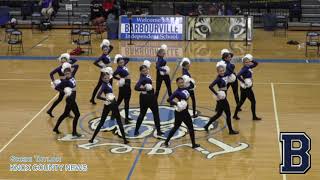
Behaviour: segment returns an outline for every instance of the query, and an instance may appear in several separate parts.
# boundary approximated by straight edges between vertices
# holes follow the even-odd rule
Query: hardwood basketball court
[[[171,70],[171,78],[174,79],[182,73],[175,58],[189,57],[193,59],[191,73],[197,82],[196,95],[198,109],[203,118],[214,115],[215,100],[208,87],[216,76],[214,59],[218,59],[220,50],[224,48],[232,49],[237,57],[249,52],[261,61],[258,67],[254,69],[254,90],[257,101],[257,113],[264,119],[259,122],[252,122],[249,101],[245,103],[240,114],[241,120],[232,122],[240,134],[235,136],[228,135],[223,117],[219,119],[216,127],[209,134],[201,130],[196,131],[196,138],[202,149],[197,150],[181,145],[191,143],[188,134],[171,141],[171,152],[162,156],[163,149],[158,149],[154,155],[155,147],[161,140],[155,138],[153,134],[137,139],[130,139],[129,147],[118,146],[122,139],[110,132],[101,132],[98,139],[101,146],[86,149],[77,146],[88,143],[86,139],[91,137],[92,131],[89,127],[91,120],[101,116],[102,102],[93,107],[89,102],[90,96],[99,76],[99,71],[92,63],[94,58],[100,56],[99,44],[101,40],[93,36],[93,55],[81,57],[79,63],[80,67],[77,76],[77,100],[80,110],[79,131],[85,135],[84,140],[74,141],[57,141],[64,135],[56,135],[51,131],[64,106],[64,102],[58,105],[54,112],[55,118],[50,118],[45,112],[57,96],[57,92],[50,88],[49,72],[59,64],[53,57],[76,48],[70,42],[68,30],[54,30],[33,35],[30,30],[23,30],[25,52],[23,56],[14,56],[6,57],[7,44],[2,40],[0,44],[0,97],[1,101],[0,108],[1,116],[0,137],[0,179],[115,179],[219,179],[281,180],[279,179],[298,180],[302,179],[315,180],[320,178],[320,136],[318,132],[320,113],[320,80],[319,64],[316,56],[312,53],[306,60],[303,48],[285,44],[290,39],[304,42],[305,32],[300,31],[288,32],[288,37],[274,37],[272,33],[257,29],[255,32],[253,44],[247,48],[243,42],[210,42],[194,41],[186,42],[136,41],[134,46],[128,46],[126,41],[111,41],[115,48],[112,53],[112,57],[119,53],[135,59],[128,65],[134,84],[139,78],[138,68],[144,59],[155,60],[153,52],[165,42],[169,48],[168,57]],[[281,161],[281,149],[278,136],[279,132],[306,132],[312,140],[312,167],[306,175],[283,175],[278,172]],[[62,164],[86,164],[88,169],[84,172],[67,171],[47,172],[10,172],[11,156],[32,157],[37,156],[62,157]],[[165,113],[164,117],[171,117],[170,110],[166,111],[166,93],[162,89],[159,99]],[[64,134],[70,133],[73,119],[67,119],[62,123],[61,130]],[[222,152],[221,145],[227,149],[226,145],[236,148],[241,146],[243,149],[215,156],[213,152]],[[133,91],[130,105],[133,109],[138,107],[138,93]],[[232,114],[236,106],[231,93],[229,98]],[[153,79],[155,79],[155,63],[153,62],[151,69]],[[240,70],[242,64],[236,63],[236,71]],[[114,85],[116,96],[119,88]],[[177,88],[173,80],[172,89]],[[127,150],[131,152],[120,153]]]

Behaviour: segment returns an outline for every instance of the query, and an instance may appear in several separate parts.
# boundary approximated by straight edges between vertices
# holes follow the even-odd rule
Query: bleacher
[[[215,2],[222,2],[231,4],[233,9],[240,8],[243,13],[254,16],[254,23],[255,27],[262,27],[264,15],[269,14],[273,14],[277,16],[290,16],[290,12],[295,4],[301,11],[301,19],[293,18],[289,23],[289,27],[298,28],[302,27],[307,28],[320,23],[320,1],[316,0],[241,0],[237,1],[233,0],[223,1],[210,1],[176,0],[163,1],[157,0],[125,0],[124,2],[129,11],[135,11],[139,6],[139,9],[145,9],[150,14],[157,14],[168,15],[177,14],[188,15],[188,12],[197,8],[199,4],[209,4]],[[71,21],[78,18],[82,14],[90,14],[90,4],[91,0],[62,0],[58,13],[52,23],[56,28],[63,27],[69,27]],[[10,6],[10,15],[18,20],[19,24],[23,24],[26,25],[31,23],[31,16],[27,16],[23,19],[23,15],[20,10],[25,6],[38,2],[40,0],[31,0],[27,1],[23,0],[5,0],[7,1],[0,0],[0,6]],[[73,11],[68,13],[65,7],[66,4],[73,4]]]
[[[320,23],[320,1],[318,0],[302,0],[302,22],[309,22]]]
[[[71,24],[72,20],[77,20],[81,14],[90,14],[90,0],[63,0],[62,3],[59,3],[60,7],[57,14],[53,21],[51,21],[52,25],[56,28],[69,28]],[[25,19],[22,12],[22,8],[28,6],[32,7],[32,5],[37,4],[38,4],[39,0],[32,0],[26,1],[22,0],[2,1],[0,0],[0,6],[8,6],[10,9],[10,15],[18,20],[19,25],[29,27],[25,25],[30,25],[31,23],[31,15],[25,16]],[[66,8],[66,4],[73,4],[73,11],[69,11],[69,14]]]
[[[242,14],[247,14],[254,17],[254,23],[255,27],[262,27],[264,24],[263,19],[266,14],[273,14],[277,16],[285,16],[289,17],[291,12],[290,11],[294,5],[298,5],[299,8],[301,8],[301,4],[300,0],[236,0],[220,1],[216,0],[210,1],[201,0],[197,1],[185,0],[168,1],[154,0],[145,0],[141,1],[133,0],[128,0],[127,3],[128,9],[134,11],[138,5],[140,8],[149,8],[148,12],[151,14],[172,14],[170,15],[177,14],[188,15],[188,12],[195,9],[200,5],[207,6],[213,3],[217,3],[222,2],[231,6],[234,11],[240,7]],[[299,19],[292,19],[292,21],[297,22]]]

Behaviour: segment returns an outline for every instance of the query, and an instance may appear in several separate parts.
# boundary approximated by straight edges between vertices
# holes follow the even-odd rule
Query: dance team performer
[[[100,45],[100,47],[103,52],[103,53],[95,62],[94,60],[94,65],[100,68],[100,70],[103,68],[107,67],[111,67],[111,58],[109,55],[112,51],[113,50],[113,46],[111,45],[110,44],[109,40],[105,39],[104,39]],[[92,94],[90,101],[93,105],[96,105],[95,99],[96,95],[100,88],[103,82],[102,83],[101,77],[103,74],[104,73],[100,72],[100,76],[98,82],[93,91]],[[110,82],[112,86],[112,78],[110,81]]]
[[[255,96],[253,90],[253,71],[252,69],[256,67],[259,63],[257,61],[253,60],[253,56],[251,54],[247,54],[242,58],[243,66],[239,73],[237,75],[238,80],[239,78],[240,84],[240,93],[241,91],[240,97],[240,101],[236,108],[233,118],[237,120],[241,120],[238,116],[238,112],[239,112],[241,107],[247,98],[250,100],[251,104],[252,119],[255,120],[261,120],[261,118],[256,116],[256,101]]]
[[[118,64],[117,68],[113,74],[113,78],[117,80],[118,80],[119,90],[117,102],[118,106],[120,105],[123,100],[124,100],[125,118],[125,123],[127,124],[132,120],[129,116],[129,106],[131,95],[131,76],[130,76],[128,67],[126,66],[129,62],[129,58],[123,57],[119,54],[116,54],[114,62]]]
[[[137,119],[134,135],[138,136],[142,122],[146,115],[148,109],[150,108],[153,114],[157,136],[163,135],[160,122],[159,107],[157,100],[162,82],[165,82],[169,96],[167,101],[170,105],[175,107],[175,119],[174,126],[170,131],[164,143],[165,146],[169,146],[170,140],[183,122],[187,126],[193,149],[201,146],[195,142],[195,134],[192,119],[197,117],[195,90],[195,82],[190,73],[191,60],[187,58],[183,58],[180,64],[182,71],[182,76],[176,79],[177,89],[172,93],[171,91],[170,70],[164,57],[165,57],[167,47],[163,46],[157,51],[156,72],[156,85],[155,90],[150,73],[151,61],[145,60],[139,68],[140,74],[139,80],[133,88],[140,93],[139,97],[140,113]],[[104,101],[104,104],[101,119],[89,142],[94,144],[94,140],[104,124],[109,113],[112,112],[112,116],[116,119],[124,144],[130,143],[126,137],[119,110],[119,106],[124,100],[125,120],[126,124],[133,120],[129,117],[129,113],[131,94],[131,77],[127,66],[130,60],[130,58],[117,54],[113,61],[118,65],[114,73],[111,66],[111,58],[109,55],[113,49],[108,40],[103,40],[100,46],[103,53],[94,63],[100,70],[100,77],[91,97],[90,102],[96,105],[95,98]],[[221,52],[222,60],[217,63],[216,69],[218,74],[215,80],[210,84],[209,88],[217,98],[216,114],[210,118],[209,122],[203,128],[208,131],[210,125],[225,113],[228,129],[230,135],[238,134],[239,132],[233,129],[232,124],[230,107],[226,96],[228,88],[231,86],[233,91],[234,97],[237,104],[233,118],[239,120],[238,114],[247,97],[251,101],[252,120],[261,120],[256,114],[256,103],[252,82],[253,70],[258,64],[249,53],[242,58],[243,66],[237,75],[235,75],[235,65],[231,63],[233,55],[229,50],[223,49]],[[77,132],[77,123],[80,116],[80,112],[76,100],[76,81],[75,76],[79,67],[76,63],[77,59],[71,58],[69,54],[65,53],[59,57],[61,65],[53,70],[50,74],[50,79],[55,90],[59,91],[59,97],[48,110],[47,113],[53,118],[52,111],[62,100],[66,95],[66,101],[65,110],[59,118],[53,130],[55,133],[60,134],[59,127],[62,122],[69,114],[72,110],[74,114],[72,134],[75,138],[83,136]],[[119,90],[118,97],[116,100],[113,90],[112,83],[112,79],[118,80]],[[193,116],[190,116],[188,102],[190,97],[192,101]],[[240,82],[240,100],[238,93],[238,79]],[[59,74],[59,79],[54,79],[54,74]],[[219,90],[214,90],[216,85]]]
[[[55,85],[56,85],[61,82],[61,80],[65,79],[65,75],[63,71],[66,67],[63,67],[63,65],[65,66],[69,66],[70,63],[72,69],[78,69],[79,65],[74,63],[78,62],[77,61],[77,59],[73,58],[71,58],[69,53],[62,53],[58,59],[60,63],[60,65],[52,71],[50,73],[50,77],[52,86],[55,87]],[[47,113],[50,117],[54,117],[52,113],[54,109],[63,99],[64,95],[65,95],[63,91],[60,91],[59,94],[58,99],[55,100],[55,101],[47,111]],[[59,79],[56,79],[55,81],[54,75],[57,74],[59,75]],[[74,74],[75,76],[75,73]]]
[[[89,141],[90,143],[94,143],[94,140],[96,136],[100,131],[101,127],[103,126],[110,111],[113,113],[116,119],[118,127],[119,127],[124,144],[130,143],[129,142],[126,138],[125,132],[122,124],[117,102],[113,93],[112,86],[109,81],[112,77],[112,68],[108,67],[103,69],[102,73],[103,73],[101,78],[102,82],[103,82],[100,90],[97,96],[98,99],[104,101],[104,105],[102,114],[101,119],[97,127],[94,132],[93,136],[92,137]],[[104,94],[104,96],[101,95]]]

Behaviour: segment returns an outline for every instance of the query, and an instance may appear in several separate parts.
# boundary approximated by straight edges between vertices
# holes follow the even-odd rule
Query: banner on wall
[[[187,17],[186,24],[186,28],[187,40],[228,40],[232,41],[237,40],[242,41],[246,40],[246,35],[249,41],[252,41],[253,19],[252,15],[247,18],[243,16],[198,16],[196,17]],[[246,34],[246,29],[248,29],[248,31]],[[246,22],[248,27],[246,28]]]
[[[185,40],[184,32],[185,24],[185,18],[182,16],[153,16],[132,16],[132,35],[131,33],[132,40]],[[120,16],[119,31],[119,38],[123,40],[130,40],[130,29],[129,18],[126,16]]]

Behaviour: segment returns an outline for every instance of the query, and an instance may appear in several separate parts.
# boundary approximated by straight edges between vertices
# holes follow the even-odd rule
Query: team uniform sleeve
[[[216,95],[217,95],[217,93],[215,89],[214,88],[214,87],[217,83],[218,80],[217,79],[215,80],[209,85],[209,89]]]
[[[68,81],[66,80],[61,80],[61,84],[60,82],[55,88],[55,90],[59,91],[63,91],[65,87],[67,87],[68,82],[67,84]]]
[[[177,94],[175,91],[167,100],[168,103],[170,103],[170,105],[177,105],[177,104],[174,100]]]
[[[183,68],[182,71],[182,75],[186,75],[190,77],[191,79],[191,74],[188,72],[189,71]]]
[[[186,89],[190,90],[194,89],[195,86],[194,83],[190,82],[190,86]]]
[[[235,67],[235,65],[229,62],[228,63],[226,69],[226,74],[227,76],[231,75],[234,71]]]
[[[109,54],[110,54],[114,48],[111,44],[109,47],[108,55]]]
[[[106,99],[106,98],[102,96],[103,92],[105,92],[106,88],[106,86],[104,85],[102,85],[98,93],[97,94],[97,99],[105,101]]]
[[[159,72],[160,71],[166,72],[166,70],[162,68],[160,64],[162,63],[159,61],[163,61],[162,60],[158,58],[158,61],[156,63],[156,68]]]
[[[138,91],[144,91],[145,89],[146,88],[141,88],[142,82],[141,78],[136,84],[135,86],[135,90]]]
[[[113,79],[120,80],[120,78],[116,76],[119,75],[120,71],[118,68],[117,68],[115,72],[113,74]]]
[[[254,63],[248,67],[252,68],[255,68],[258,64],[258,62],[254,60],[250,62]]]
[[[78,60],[74,58],[70,58],[69,63],[71,64],[75,64]]]
[[[247,70],[244,68],[243,67],[237,75],[237,77],[239,80],[240,81],[244,83],[244,81],[242,77],[242,74]]]
[[[229,67],[231,72],[234,72],[235,68],[235,65],[231,63],[230,64],[229,66],[231,67]]]
[[[77,64],[72,65],[73,68],[72,75],[74,77],[77,71],[78,71],[79,65]]]
[[[130,59],[128,57],[124,57],[123,60],[125,61],[125,65],[127,65],[129,63]]]
[[[60,67],[55,68],[53,71],[50,72],[50,77],[53,82],[54,80],[54,74],[58,73],[58,72],[60,69]]]
[[[111,62],[110,56],[108,54],[106,57],[108,61],[107,65],[108,64],[112,63]]]
[[[95,60],[93,64],[98,67],[100,68],[104,68],[100,65],[99,66],[99,62],[102,60],[102,56],[101,56],[96,60]]]

